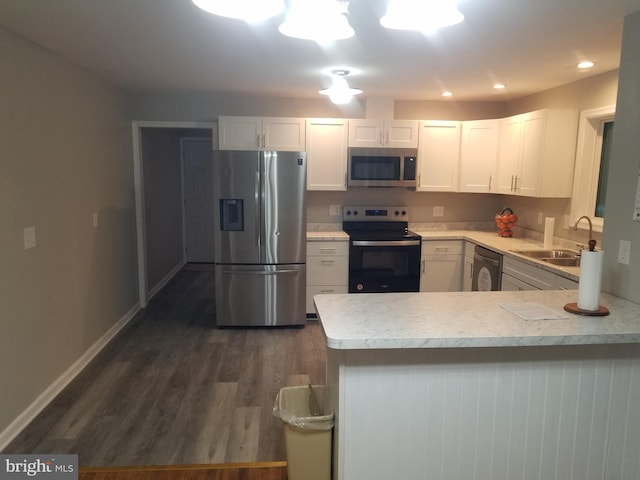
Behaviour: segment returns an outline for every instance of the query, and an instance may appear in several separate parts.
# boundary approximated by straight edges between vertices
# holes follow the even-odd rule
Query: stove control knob
[[[358,215],[358,211],[356,210],[354,210],[353,213],[353,215],[357,216]]]
[[[400,212],[396,210],[395,212],[395,216],[401,215],[400,214]]]
[[[351,211],[349,210],[347,210],[344,212],[347,216],[351,215]]]
[[[407,213],[404,209],[402,212],[403,217],[404,216],[408,215],[407,214]]]

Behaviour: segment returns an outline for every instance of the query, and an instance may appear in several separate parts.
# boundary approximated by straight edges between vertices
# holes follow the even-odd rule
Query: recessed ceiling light
[[[594,62],[590,61],[582,61],[576,66],[580,69],[587,69],[591,68],[595,65]]]
[[[497,90],[502,90],[506,88],[507,87],[503,84],[501,83],[497,83],[493,85],[493,88]]]
[[[452,97],[453,95],[453,93],[449,91],[445,91],[440,94],[444,97]]]

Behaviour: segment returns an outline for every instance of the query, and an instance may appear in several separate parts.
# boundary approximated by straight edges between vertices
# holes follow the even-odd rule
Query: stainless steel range
[[[407,206],[344,206],[343,211],[343,229],[349,236],[349,293],[398,292],[418,292],[420,283],[421,236],[408,230],[409,212]]]

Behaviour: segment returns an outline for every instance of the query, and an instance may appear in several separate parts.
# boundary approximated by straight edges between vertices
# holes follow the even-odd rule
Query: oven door
[[[421,240],[351,240],[349,255],[349,293],[407,292],[418,292],[420,283],[420,266]]]

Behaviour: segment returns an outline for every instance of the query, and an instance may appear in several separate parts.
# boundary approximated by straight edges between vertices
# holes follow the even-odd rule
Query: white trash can
[[[283,420],[286,452],[288,480],[331,480],[332,435],[334,415],[329,399],[329,394],[327,386],[298,386],[281,388],[274,406],[274,414]]]

